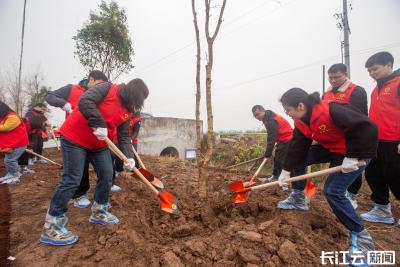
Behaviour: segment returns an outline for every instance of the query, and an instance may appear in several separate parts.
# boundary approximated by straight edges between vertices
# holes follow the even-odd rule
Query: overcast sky
[[[282,93],[292,87],[300,87],[308,91],[322,91],[322,66],[341,62],[340,43],[342,34],[336,26],[337,22],[333,15],[342,11],[342,0],[250,0],[228,0],[220,33],[215,41],[213,81],[214,128],[218,130],[238,130],[261,128],[261,124],[252,117],[251,108],[254,104],[260,104],[283,115],[283,110],[278,100]],[[143,110],[157,116],[187,118],[193,119],[195,108],[195,38],[190,0],[117,0],[118,5],[126,9],[130,33],[135,53],[133,60],[135,67],[129,74],[121,76],[117,82],[126,82],[133,78],[143,78],[151,92]],[[45,77],[45,83],[55,89],[70,83],[76,83],[87,74],[74,55],[74,42],[72,38],[88,18],[90,10],[96,10],[100,0],[71,0],[67,1],[49,0],[27,0],[23,66],[23,76],[39,68]],[[390,51],[395,58],[395,69],[400,65],[400,0],[352,0],[349,18],[351,31],[350,42],[352,80],[365,88],[370,95],[374,84],[364,68],[365,61],[372,54],[381,51]],[[19,57],[23,6],[23,0],[0,0],[0,56],[1,60],[0,71],[4,74]],[[198,4],[200,31],[204,33],[204,1],[200,0]],[[52,116],[57,125],[63,118],[62,112],[52,110]],[[203,42],[202,59],[204,64],[206,47]],[[206,118],[204,108],[201,117]],[[203,72],[202,83],[205,77]]]

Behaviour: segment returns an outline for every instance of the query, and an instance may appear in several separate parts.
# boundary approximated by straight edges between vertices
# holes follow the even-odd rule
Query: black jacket
[[[369,118],[350,105],[331,102],[329,106],[330,115],[335,126],[342,129],[345,129],[345,135],[347,152],[345,156],[351,158],[372,158],[376,156],[378,141],[378,128]],[[312,141],[304,136],[297,127],[295,127],[292,138],[284,165],[284,169],[288,171],[304,166],[308,151],[311,145]],[[308,112],[307,116],[302,119],[308,126],[310,123],[311,112]]]
[[[70,95],[73,84],[69,84],[65,86],[53,91],[50,91],[47,95],[45,99],[48,104],[55,107],[63,108],[67,101]],[[79,82],[79,85],[87,90],[87,86],[88,80],[84,79]]]
[[[97,108],[97,106],[107,95],[111,87],[111,83],[103,82],[91,89],[86,91],[79,100],[78,105],[80,111],[87,120],[88,124],[91,128],[107,128],[106,123],[101,114]],[[133,153],[131,141],[130,130],[130,120],[127,120],[126,122],[120,125],[117,129],[117,133],[119,146],[123,153],[129,158],[133,158]]]
[[[263,122],[267,131],[266,151],[265,152],[264,157],[271,157],[275,145],[275,141],[276,139],[278,134],[279,126],[278,122],[274,119],[275,114],[274,112],[270,110],[265,110],[265,115],[263,119]]]

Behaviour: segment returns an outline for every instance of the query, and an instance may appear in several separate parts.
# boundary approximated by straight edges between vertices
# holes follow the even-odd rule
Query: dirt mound
[[[13,197],[11,225],[11,255],[17,257],[14,266],[193,266],[320,266],[321,251],[339,251],[347,249],[348,243],[346,231],[337,221],[320,192],[311,202],[311,212],[301,212],[276,210],[276,203],[288,194],[276,188],[252,193],[247,203],[234,206],[223,192],[222,187],[232,180],[246,178],[247,173],[213,169],[209,170],[209,198],[205,201],[199,201],[197,197],[195,170],[189,170],[184,162],[172,159],[145,156],[143,160],[153,173],[162,178],[168,191],[178,196],[181,213],[178,217],[159,211],[158,201],[144,185],[135,179],[125,178],[118,178],[117,184],[124,188],[122,192],[111,195],[112,212],[121,220],[119,225],[103,227],[89,224],[90,209],[77,209],[71,207],[68,213],[69,220],[68,227],[79,235],[80,239],[77,244],[65,247],[55,247],[39,244],[38,241],[51,195],[60,177],[60,170],[50,165],[36,165],[37,175],[23,179],[20,185],[9,187]],[[399,251],[400,238],[396,228],[382,226],[377,233],[371,227],[371,232],[380,251],[385,249]],[[361,206],[365,209],[368,204],[367,195],[363,193]],[[95,175],[91,173],[92,186],[89,195],[91,199],[95,182]],[[53,158],[56,152],[50,151]],[[396,233],[388,236],[388,232]]]

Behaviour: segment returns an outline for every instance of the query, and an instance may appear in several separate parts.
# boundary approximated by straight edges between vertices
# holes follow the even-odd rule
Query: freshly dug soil
[[[167,190],[179,199],[180,216],[175,216],[162,212],[159,208],[159,201],[146,186],[134,178],[128,177],[117,177],[117,184],[122,187],[122,192],[110,195],[111,211],[120,219],[120,224],[112,226],[89,225],[90,209],[77,209],[70,206],[68,213],[69,221],[66,227],[79,235],[79,242],[71,246],[55,247],[38,243],[51,195],[59,180],[61,171],[51,164],[35,165],[36,176],[23,178],[19,185],[9,186],[12,198],[11,207],[7,207],[7,186],[0,186],[1,214],[0,228],[2,249],[7,247],[7,229],[10,223],[10,255],[16,257],[13,266],[212,266],[321,266],[321,251],[338,251],[347,250],[349,243],[347,231],[336,219],[319,189],[316,195],[311,201],[311,208],[309,212],[284,211],[276,208],[277,202],[285,198],[288,193],[276,188],[253,192],[249,195],[247,204],[234,205],[223,191],[225,185],[237,179],[248,179],[251,174],[243,171],[228,171],[224,169],[208,169],[208,198],[204,201],[198,199],[196,173],[195,169],[190,170],[186,162],[177,159],[143,156],[143,160],[148,168],[157,176],[163,180]],[[394,226],[366,223],[367,227],[373,237],[377,250],[393,250],[400,256],[400,230]],[[359,213],[368,210],[370,205],[368,185],[364,183],[359,198]],[[52,150],[45,150],[45,155],[61,163],[59,152]],[[91,172],[91,187],[88,198],[92,199],[96,180],[95,174]],[[399,204],[393,201],[392,207],[395,217],[399,217]],[[11,211],[10,222],[2,213]],[[5,171],[1,168],[0,175]]]

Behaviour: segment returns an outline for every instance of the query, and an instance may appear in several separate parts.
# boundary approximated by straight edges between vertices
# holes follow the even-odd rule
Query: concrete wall
[[[162,151],[169,147],[175,148],[179,154],[179,158],[185,158],[185,149],[195,148],[196,143],[195,120],[161,117],[143,117],[139,137],[138,150],[140,154],[145,154],[160,155]]]

